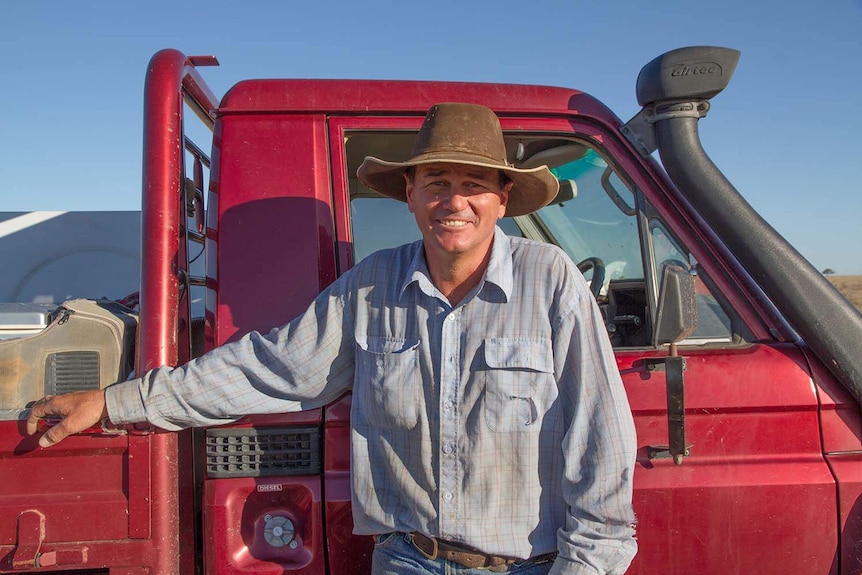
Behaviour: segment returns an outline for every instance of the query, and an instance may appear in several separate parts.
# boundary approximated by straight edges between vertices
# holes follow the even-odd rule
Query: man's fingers
[[[46,396],[36,402],[31,408],[26,423],[26,430],[29,435],[33,435],[37,432],[39,420],[50,414],[49,405],[54,396]]]
[[[39,438],[39,446],[43,448],[49,447],[59,442],[75,431],[71,431],[67,429],[67,424],[68,420],[64,420],[47,430],[43,436]]]
[[[97,424],[106,414],[104,390],[89,391],[77,392],[54,397],[49,396],[36,402],[32,407],[26,423],[27,434],[33,435],[37,432],[39,419],[49,416],[56,416],[62,418],[61,422],[46,431],[39,441],[40,447],[47,447],[57,443],[69,435],[83,431]]]

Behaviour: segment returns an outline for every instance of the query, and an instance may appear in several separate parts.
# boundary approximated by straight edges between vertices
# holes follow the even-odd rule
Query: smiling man
[[[375,536],[374,575],[505,572],[525,574],[624,573],[636,551],[631,504],[635,441],[631,414],[599,310],[575,264],[557,247],[507,236],[495,225],[503,215],[527,215],[552,201],[559,185],[546,166],[519,170],[508,163],[500,124],[494,112],[480,105],[449,103],[430,108],[407,163],[368,158],[357,173],[367,187],[407,203],[422,234],[421,241],[370,255],[321,293],[303,315],[265,335],[253,332],[179,368],[153,370],[142,378],[99,390],[41,400],[33,408],[27,423],[32,434],[40,417],[57,415],[66,417],[39,440],[46,447],[107,417],[116,425],[146,420],[165,429],[218,424],[248,414],[284,412],[323,406],[352,389],[351,453],[354,532]]]
[[[405,172],[407,205],[415,217],[423,238],[423,246],[433,282],[452,305],[457,304],[479,281],[487,265],[497,220],[504,216],[508,194],[513,182],[500,177],[500,171],[476,166],[453,164],[431,164],[419,166],[410,174]]]

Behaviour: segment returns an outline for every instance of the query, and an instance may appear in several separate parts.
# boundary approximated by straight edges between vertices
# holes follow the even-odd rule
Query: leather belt
[[[554,560],[558,553],[551,553],[531,558],[527,560],[484,553],[466,546],[426,536],[418,532],[409,533],[411,544],[424,556],[431,561],[440,558],[454,562],[469,568],[486,570],[494,572],[506,572],[512,564],[525,562],[536,563],[542,563]]]

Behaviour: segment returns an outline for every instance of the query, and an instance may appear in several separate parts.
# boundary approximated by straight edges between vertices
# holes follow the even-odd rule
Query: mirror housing
[[[697,324],[697,312],[696,297],[693,278],[687,270],[681,266],[673,263],[664,264],[661,279],[653,340],[654,347],[669,344],[674,344],[687,338],[695,331]]]

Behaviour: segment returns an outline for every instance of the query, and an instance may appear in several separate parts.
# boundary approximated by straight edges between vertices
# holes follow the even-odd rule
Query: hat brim
[[[487,159],[471,154],[452,151],[454,152],[428,154],[424,157],[420,155],[406,162],[390,162],[370,156],[366,157],[357,172],[358,179],[368,187],[384,195],[406,203],[406,187],[403,175],[405,170],[412,166],[436,163],[449,163],[471,165],[501,170],[513,181],[506,207],[506,216],[519,216],[534,212],[548,204],[555,198],[559,190],[559,182],[546,166],[524,169],[501,165]]]

